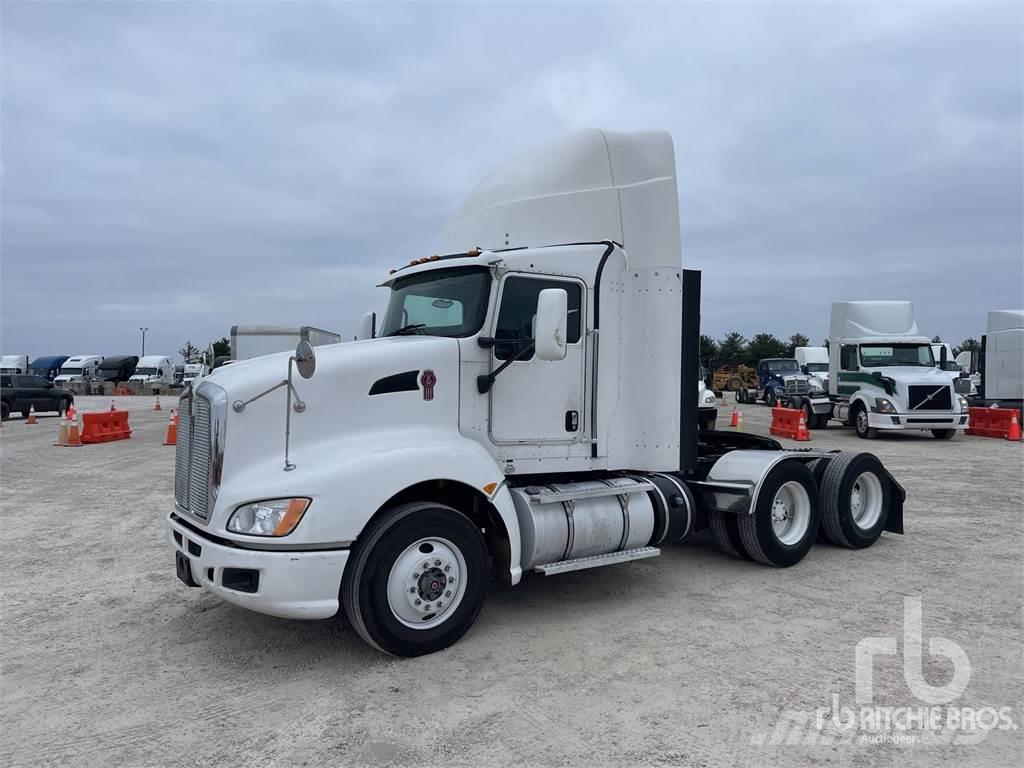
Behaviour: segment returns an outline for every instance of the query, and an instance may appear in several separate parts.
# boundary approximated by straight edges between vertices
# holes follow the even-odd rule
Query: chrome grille
[[[808,381],[804,379],[786,378],[784,381],[786,393],[792,395],[797,394],[803,395],[809,393],[809,386]]]
[[[179,402],[180,407],[175,462],[175,499],[177,508],[202,520],[208,519],[211,494],[211,468],[214,463],[214,441],[213,436],[215,416],[210,400],[203,393],[186,391]]]

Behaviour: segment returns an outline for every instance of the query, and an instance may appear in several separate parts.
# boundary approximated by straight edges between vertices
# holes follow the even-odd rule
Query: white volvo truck
[[[958,393],[948,372],[936,363],[929,338],[918,333],[911,301],[856,301],[832,303],[829,341],[829,390],[834,402],[832,417],[854,428],[860,438],[874,438],[880,430],[926,430],[938,439],[949,439],[967,426],[969,410],[966,398]]]
[[[820,531],[843,547],[869,547],[884,530],[902,533],[903,489],[869,452],[784,451],[776,441],[746,433],[697,431],[700,272],[682,270],[674,153],[670,135],[660,132],[625,134],[585,131],[505,164],[478,185],[444,231],[445,254],[415,259],[385,277],[390,302],[374,338],[316,348],[301,340],[295,352],[266,356],[218,369],[181,397],[175,472],[175,500],[166,524],[179,579],[242,607],[281,617],[323,619],[342,611],[362,638],[382,651],[407,657],[437,651],[460,639],[479,615],[491,576],[514,586],[528,573],[548,575],[647,558],[707,527],[726,553],[776,567],[794,566],[808,552]]]

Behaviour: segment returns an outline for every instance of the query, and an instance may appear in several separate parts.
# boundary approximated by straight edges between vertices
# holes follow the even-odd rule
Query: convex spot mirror
[[[557,288],[543,289],[539,294],[535,324],[535,355],[541,361],[557,361],[565,358],[567,349],[567,333],[568,299],[566,290]]]
[[[315,353],[311,344],[306,340],[302,340],[297,345],[294,357],[297,371],[304,379],[308,379],[312,377],[315,371],[316,365]]]

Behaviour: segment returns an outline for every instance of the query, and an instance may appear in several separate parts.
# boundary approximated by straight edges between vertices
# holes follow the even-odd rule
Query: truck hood
[[[365,433],[396,432],[395,441],[406,440],[417,426],[458,432],[459,344],[455,338],[405,336],[359,341],[315,347],[316,369],[311,379],[303,379],[293,368],[292,381],[296,394],[303,404],[300,412],[293,407],[290,418],[292,456],[295,461],[340,438]],[[264,394],[287,378],[289,352],[257,357],[219,368],[198,383],[200,393],[210,384],[222,389],[226,397],[225,471],[238,461],[239,470],[265,456],[283,456],[287,394],[285,386]]]
[[[920,366],[889,366],[863,370],[870,374],[877,371],[884,376],[892,379],[899,384],[910,385],[949,384],[951,379],[951,372],[942,371],[937,368]]]

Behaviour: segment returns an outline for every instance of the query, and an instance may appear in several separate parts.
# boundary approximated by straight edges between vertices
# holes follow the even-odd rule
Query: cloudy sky
[[[983,333],[987,309],[1024,307],[1022,208],[1022,5],[1016,2],[626,4],[425,4],[17,2],[2,2],[0,113],[2,180],[0,345],[4,354],[137,354],[140,326],[148,326],[147,351],[173,353],[188,339],[201,346],[244,323],[310,324],[351,335],[359,315],[387,300],[377,284],[390,267],[435,251],[444,222],[478,178],[503,158],[580,127],[669,129],[676,143],[685,265],[704,270],[703,330],[717,336],[730,330],[825,336],[830,301],[842,299],[913,299],[922,332],[955,341]]]

